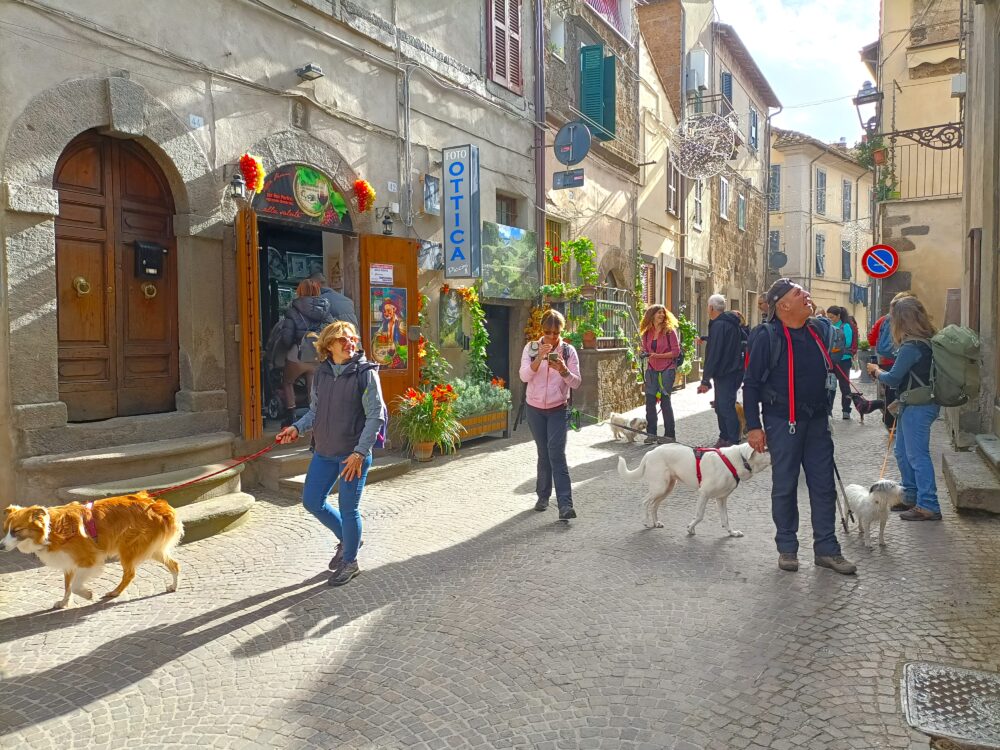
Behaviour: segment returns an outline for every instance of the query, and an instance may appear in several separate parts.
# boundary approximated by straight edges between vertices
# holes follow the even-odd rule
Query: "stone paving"
[[[927,738],[908,729],[899,709],[898,680],[905,660],[930,660],[989,670],[1000,670],[1000,519],[956,515],[942,488],[943,524],[911,524],[890,519],[886,548],[867,551],[855,531],[843,546],[860,570],[850,579],[813,567],[806,542],[799,574],[777,570],[766,475],[742,485],[730,500],[730,519],[747,537],[723,538],[714,506],[693,538],[684,529],[693,516],[694,494],[681,488],[660,513],[665,529],[643,529],[638,502],[645,485],[622,483],[613,469],[620,453],[634,466],[645,448],[611,443],[606,426],[593,426],[571,436],[569,450],[579,518],[568,526],[532,509],[534,451],[522,426],[512,441],[479,442],[407,475],[372,486],[364,498],[365,540],[361,576],[342,589],[327,587],[325,569],[333,548],[330,536],[295,503],[262,493],[250,523],[237,531],[180,548],[180,591],[166,595],[167,573],[148,564],[120,602],[49,610],[61,591],[61,575],[16,552],[0,556],[0,746],[40,748],[255,748],[755,748],[927,748]],[[840,466],[846,482],[877,479],[886,436],[878,421],[855,422],[835,424]],[[714,441],[714,417],[691,388],[676,398],[680,438],[689,444]],[[94,590],[111,589],[119,569],[110,565]],[[938,452],[946,442],[941,425],[934,436]]]

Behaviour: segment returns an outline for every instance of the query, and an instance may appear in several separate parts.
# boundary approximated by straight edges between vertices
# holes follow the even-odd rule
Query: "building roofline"
[[[772,147],[778,150],[800,146],[809,146],[820,150],[849,163],[853,166],[866,171],[864,166],[860,163],[852,150],[847,150],[827,144],[812,136],[796,131],[772,126],[772,135],[774,139]]]
[[[781,108],[781,104],[766,78],[753,59],[749,51],[731,25],[713,21],[712,25],[713,33],[717,33],[730,48],[737,60],[749,73],[756,90],[762,94],[766,105],[772,108]]]
[[[860,59],[867,67],[873,78],[877,79],[878,73],[878,68],[880,56],[880,40],[877,40],[865,46],[859,51]]]

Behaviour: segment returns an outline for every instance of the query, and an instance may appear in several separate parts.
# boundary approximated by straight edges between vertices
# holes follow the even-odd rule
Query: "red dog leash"
[[[279,443],[275,442],[252,454],[236,459],[235,461],[221,469],[182,483],[148,492],[149,496],[158,497],[205,480],[227,471],[231,469],[255,459],[277,447]]]

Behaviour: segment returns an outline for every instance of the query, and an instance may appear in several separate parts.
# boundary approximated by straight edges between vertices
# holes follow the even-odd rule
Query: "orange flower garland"
[[[366,180],[359,179],[354,182],[353,188],[358,207],[359,212],[363,213],[368,211],[374,206],[376,198],[376,192]]]
[[[240,158],[239,163],[239,167],[245,182],[248,190],[253,193],[258,194],[262,191],[266,174],[263,164],[260,158],[245,152]]]

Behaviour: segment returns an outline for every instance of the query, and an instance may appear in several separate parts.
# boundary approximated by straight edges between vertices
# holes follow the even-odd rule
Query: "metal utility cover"
[[[904,712],[908,725],[930,736],[946,738],[973,745],[978,748],[1000,749],[1000,674],[921,662],[905,664],[901,697]]]
[[[582,122],[573,122],[562,126],[555,137],[554,146],[555,157],[561,163],[568,166],[576,164],[583,160],[590,150],[592,139],[591,130]]]

